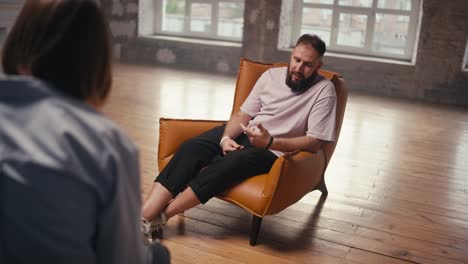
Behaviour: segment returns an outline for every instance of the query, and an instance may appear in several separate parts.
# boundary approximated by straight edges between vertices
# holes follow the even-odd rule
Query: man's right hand
[[[237,144],[233,139],[227,138],[226,139],[222,141],[221,146],[223,153],[223,155],[225,155],[230,152],[233,151],[241,149],[245,148],[244,147],[244,146]]]

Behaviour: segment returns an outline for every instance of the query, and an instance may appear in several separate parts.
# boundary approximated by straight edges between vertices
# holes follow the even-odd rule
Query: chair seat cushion
[[[260,216],[260,217],[264,215],[265,208],[267,208],[267,204],[271,199],[264,191],[264,189],[268,174],[261,174],[250,178],[235,186],[225,191],[221,194],[216,197],[237,205],[245,209],[255,215]]]

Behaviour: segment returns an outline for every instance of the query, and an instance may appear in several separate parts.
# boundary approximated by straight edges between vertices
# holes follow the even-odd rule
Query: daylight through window
[[[295,45],[294,41],[302,34],[307,33],[318,34],[326,43],[330,51],[353,54],[369,55],[377,57],[394,58],[404,60],[411,60],[413,53],[420,16],[419,10],[422,0],[297,0],[289,2],[290,7],[286,9],[283,5],[282,11],[289,10],[293,13],[289,22],[290,35],[288,46]],[[283,30],[282,34],[289,34]],[[287,0],[284,4],[288,5]]]
[[[241,41],[242,37],[244,10],[244,0],[156,0],[162,13],[156,21],[156,31],[158,34],[179,36],[207,39],[235,41]]]

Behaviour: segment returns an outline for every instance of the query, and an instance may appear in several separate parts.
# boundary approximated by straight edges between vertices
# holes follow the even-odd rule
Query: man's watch
[[[273,142],[273,138],[274,140],[273,136],[270,135],[270,139],[269,142],[265,148],[265,149],[269,149],[271,146]]]

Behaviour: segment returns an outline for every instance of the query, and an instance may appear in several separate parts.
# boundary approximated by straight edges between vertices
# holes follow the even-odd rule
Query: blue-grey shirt
[[[140,212],[141,200],[138,155],[136,147],[126,135],[104,116],[83,102],[71,99],[65,96],[34,79],[21,77],[9,77],[0,81],[0,263],[145,263],[152,262],[151,249],[144,246],[140,229]]]

